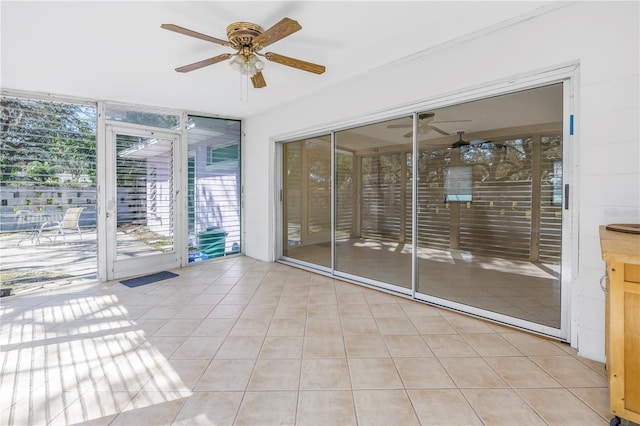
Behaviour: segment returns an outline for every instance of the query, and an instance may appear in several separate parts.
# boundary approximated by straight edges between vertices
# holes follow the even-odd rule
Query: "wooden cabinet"
[[[607,273],[606,292],[606,335],[605,342],[606,363],[609,380],[610,406],[613,415],[640,424],[640,235],[608,231],[603,225],[600,229],[600,239],[602,251],[602,257],[606,262]]]

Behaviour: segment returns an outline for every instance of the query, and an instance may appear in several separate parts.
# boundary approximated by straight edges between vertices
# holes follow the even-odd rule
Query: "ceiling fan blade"
[[[408,128],[412,127],[412,124],[391,124],[393,125],[388,125],[387,128],[392,129],[404,128]]]
[[[409,138],[413,136],[413,131],[411,131],[407,133],[403,136],[406,138]]]
[[[270,52],[268,52],[263,56],[270,61],[278,63],[305,71],[310,72],[317,74],[321,74],[325,72],[325,66],[315,64],[297,59],[292,58]]]
[[[435,131],[439,133],[444,136],[448,136],[451,135],[447,132],[435,126],[431,125],[429,125],[430,128]]]
[[[225,46],[231,46],[231,44],[227,41],[196,32],[176,25],[170,24],[162,24],[161,28],[179,33],[185,35],[193,37],[218,44]]]
[[[208,59],[191,64],[174,69],[178,72],[182,72],[183,73],[188,72],[202,68],[206,66],[214,64],[228,59],[234,55],[226,53]]]
[[[266,82],[262,73],[258,71],[258,73],[251,77],[252,82],[254,88],[259,89],[257,88],[262,88],[266,86]]]
[[[252,44],[258,50],[284,38],[298,31],[302,28],[298,22],[289,18],[285,17],[277,23],[258,36],[254,38]]]

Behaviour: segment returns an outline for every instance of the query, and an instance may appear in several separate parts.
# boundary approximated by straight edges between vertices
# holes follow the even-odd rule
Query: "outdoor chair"
[[[61,234],[66,243],[65,230],[77,230],[82,240],[79,222],[81,214],[84,208],[82,207],[73,207],[68,209],[67,209],[62,220],[53,222],[52,221],[43,223],[39,229],[37,237],[38,244],[41,237],[51,238],[46,235],[46,233],[51,232],[56,232],[52,240],[55,245],[56,239]]]

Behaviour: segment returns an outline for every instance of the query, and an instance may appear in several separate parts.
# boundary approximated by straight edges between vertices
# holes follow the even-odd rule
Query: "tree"
[[[78,182],[82,176],[95,177],[96,111],[93,106],[24,99],[2,98],[0,104],[0,185],[38,182],[52,184],[58,180],[53,174],[69,174],[72,180]]]

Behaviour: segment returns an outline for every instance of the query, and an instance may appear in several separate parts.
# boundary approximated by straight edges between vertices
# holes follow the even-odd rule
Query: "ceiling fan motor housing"
[[[264,32],[263,28],[256,24],[248,22],[237,22],[227,26],[227,35],[229,41],[233,47],[240,50],[244,47],[251,47],[253,51],[259,50],[260,46],[252,46],[253,40]]]

